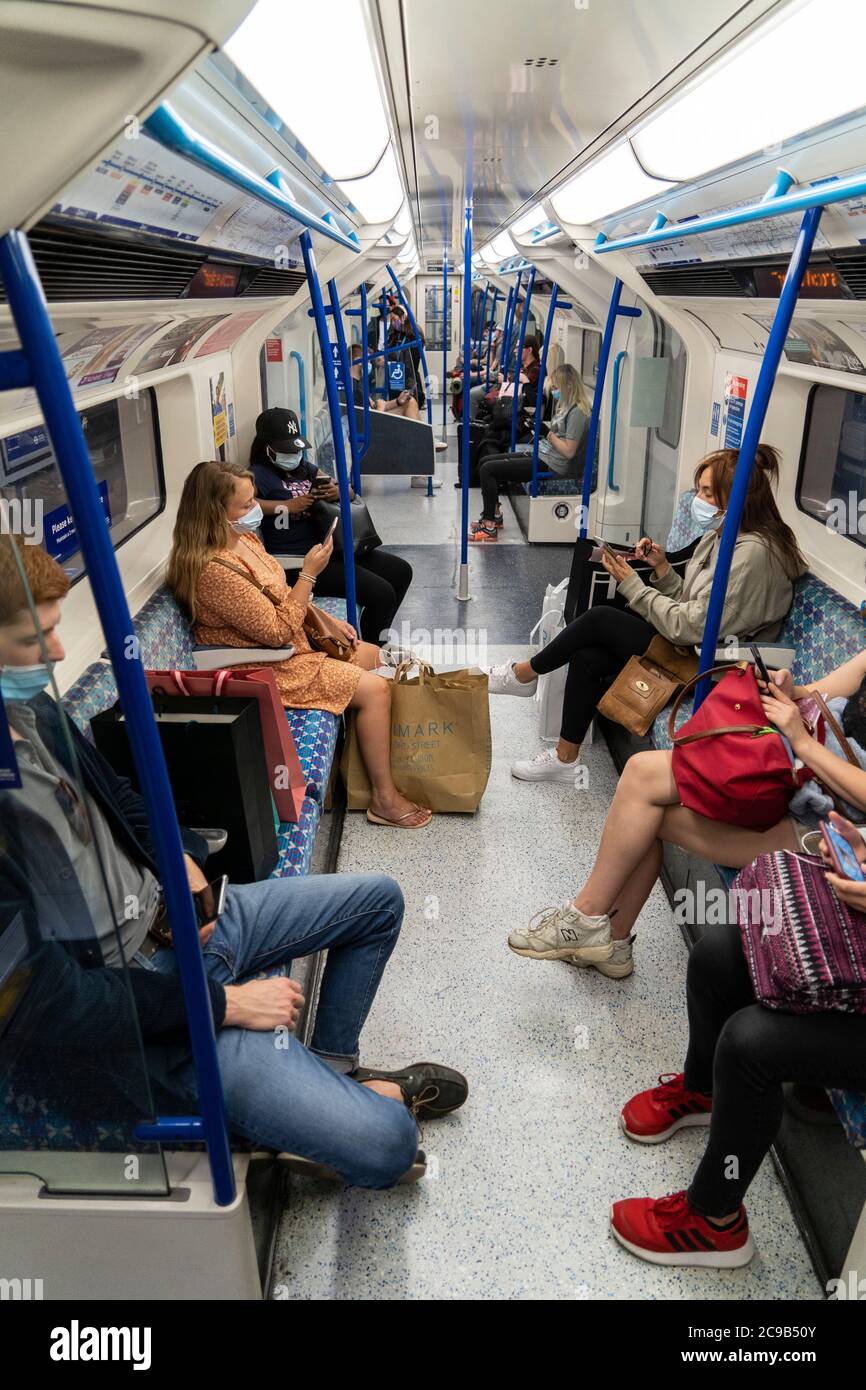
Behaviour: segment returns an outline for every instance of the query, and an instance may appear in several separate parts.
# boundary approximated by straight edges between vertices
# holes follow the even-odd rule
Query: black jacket
[[[37,1030],[41,1048],[128,1048],[140,1029],[144,1044],[188,1043],[186,1013],[179,977],[154,971],[105,967],[87,906],[61,842],[47,822],[26,812],[7,795],[0,794],[0,929],[26,931],[29,984],[9,1017],[0,1009],[3,1060],[8,1064],[16,1036],[21,1047],[31,1047]],[[117,840],[135,862],[157,872],[144,800],[69,721],[73,744],[85,788],[101,808]],[[58,710],[52,698],[42,694],[30,703],[37,715],[37,731],[46,746],[77,783]],[[40,895],[62,904],[63,932],[48,940],[37,908]],[[207,842],[192,831],[182,830],[183,849],[201,865],[207,857]],[[222,1026],[226,1005],[224,988],[208,979],[215,1026]]]

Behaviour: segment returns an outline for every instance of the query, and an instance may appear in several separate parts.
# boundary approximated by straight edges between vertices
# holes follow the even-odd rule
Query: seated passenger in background
[[[304,555],[322,534],[307,514],[316,500],[338,502],[340,493],[334,479],[303,458],[310,445],[300,434],[297,416],[290,410],[273,408],[259,415],[250,455],[250,465],[262,514],[261,538],[268,551],[277,554]],[[413,577],[410,563],[378,546],[355,559],[356,598],[360,612],[360,635],[365,642],[378,644],[393,624]],[[317,590],[321,597],[345,597],[345,572],[342,555],[334,555],[318,576]]]
[[[589,420],[591,405],[579,374],[570,364],[562,364],[551,374],[551,384],[555,412],[548,426],[542,424],[543,439],[539,443],[539,470],[553,472],[565,478],[573,472],[574,460]],[[470,531],[468,540],[475,543],[496,542],[498,531],[504,524],[499,498],[500,484],[529,481],[532,476],[532,455],[522,450],[486,458],[478,470],[482,494],[482,515]]]
[[[604,974],[618,979],[633,971],[632,929],[660,873],[663,842],[673,843],[688,853],[739,870],[761,855],[782,849],[803,852],[805,835],[815,831],[834,803],[815,781],[806,782],[789,803],[789,816],[764,832],[710,820],[681,805],[673,773],[673,755],[669,749],[637,752],[626,762],[606,819],[595,864],[583,888],[567,906],[547,913],[535,926],[510,934],[509,944],[516,953],[536,959],[564,959],[593,964]],[[760,682],[766,719],[778,728],[797,757],[838,797],[851,819],[866,824],[866,651],[807,687],[796,686],[789,671],[773,672],[769,689]],[[849,762],[828,725],[822,744],[807,730],[795,702],[814,690],[824,695],[860,765]],[[605,948],[612,941],[614,955],[605,961]]]
[[[417,420],[419,416],[419,405],[410,390],[403,390],[394,399],[384,400],[380,397],[370,395],[370,407],[382,412],[398,414],[405,418]],[[362,407],[364,398],[362,381],[363,363],[363,352],[361,344],[353,343],[350,349],[352,388],[355,405]]]
[[[210,461],[199,463],[187,477],[179,503],[166,582],[193,626],[198,643],[235,647],[294,647],[293,655],[272,664],[283,705],[293,708],[318,708],[340,715],[348,708],[356,709],[358,742],[373,787],[368,821],[411,829],[427,826],[433,814],[402,797],[393,783],[390,764],[390,682],[373,672],[384,660],[377,646],[360,640],[351,625],[311,606],[318,576],[332,559],[332,541],[313,545],[291,590],[282,566],[268,554],[257,533],[262,517],[251,473],[236,471],[231,465]],[[309,615],[326,633],[352,645],[349,661],[334,660],[311,646],[303,624]]]
[[[623,1108],[619,1124],[629,1139],[646,1144],[662,1143],[684,1127],[709,1126],[708,1145],[688,1188],[660,1199],[634,1198],[615,1202],[611,1211],[611,1231],[620,1244],[639,1257],[655,1264],[733,1268],[746,1264],[754,1253],[743,1199],[779,1131],[783,1116],[785,1083],[866,1091],[866,1017],[836,1012],[797,1014],[768,1009],[756,1000],[737,926],[716,926],[696,943],[689,956],[687,971],[689,1038],[683,1073],[660,1075],[658,1086],[635,1095]],[[828,880],[837,896],[851,908],[866,912],[866,884],[830,874]],[[866,845],[855,826],[833,812],[831,821],[853,848],[860,865],[866,864]],[[731,1155],[738,1157],[736,1172],[732,1171]]]
[[[98,1074],[122,1101],[146,1089],[131,1041],[141,1035],[155,1103],[197,1114],[197,1089],[175,952],[150,935],[160,916],[162,896],[145,802],[62,713],[47,691],[53,666],[65,658],[58,627],[69,582],[61,567],[39,547],[19,545],[19,554],[40,628],[34,622],[8,537],[0,539],[0,684],[23,785],[0,792],[0,893],[4,921],[21,914],[29,945],[25,991],[5,1023],[3,1042],[4,1081],[27,1076],[28,1095],[40,1094],[40,1082],[74,1119],[104,1121],[106,1113],[91,1114],[91,1076]],[[389,1187],[414,1165],[418,1144],[416,1119],[448,1113],[466,1100],[466,1080],[447,1067],[421,1063],[391,1073],[358,1067],[359,1036],[402,925],[403,899],[396,881],[377,873],[275,879],[228,887],[223,914],[200,929],[229,1129],[254,1144],[303,1156],[361,1187]],[[286,978],[253,978],[264,970],[323,949],[327,956],[312,1042],[307,1049],[292,1035],[303,1001],[299,985]],[[190,892],[206,887],[207,842],[192,830],[181,830]],[[277,1029],[287,1045],[274,1046]]]
[[[697,545],[681,579],[672,569],[662,548],[647,537],[635,547],[655,571],[651,585],[646,585],[625,560],[605,552],[603,563],[632,612],[601,604],[578,616],[544,649],[528,661],[502,664],[490,673],[490,692],[533,696],[538,676],[569,664],[559,744],[513,766],[512,775],[522,780],[573,782],[581,746],[603,692],[631,656],[644,653],[657,633],[676,645],[695,646],[702,638],[720,541],[722,519],[728,503],[738,456],[737,450],[721,450],[704,458],[695,471],[695,512],[709,514],[710,528]],[[781,518],[773,493],[779,477],[779,455],[775,449],[763,444],[758,449],[732,560],[719,641],[774,641],[792,604],[795,580],[807,569],[793,532]]]
[[[476,363],[473,358],[471,368],[473,375],[477,372],[481,380],[470,388],[470,420],[475,421],[481,401],[488,394],[488,390],[496,387],[499,376],[502,328],[492,328],[492,341],[490,347],[490,376],[491,388],[487,388],[487,353],[486,344],[482,345],[481,359]],[[455,366],[455,373],[460,369]]]

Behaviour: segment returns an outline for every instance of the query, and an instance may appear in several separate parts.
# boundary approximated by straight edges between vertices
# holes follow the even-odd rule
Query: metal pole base
[[[471,596],[469,593],[469,564],[460,564],[459,571],[458,590],[457,597],[458,601],[466,602],[471,601]]]

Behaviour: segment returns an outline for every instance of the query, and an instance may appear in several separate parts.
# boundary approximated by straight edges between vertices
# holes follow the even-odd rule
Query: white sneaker
[[[516,779],[535,782],[549,782],[566,783],[574,786],[580,765],[577,759],[572,762],[563,762],[558,758],[555,746],[544,750],[531,759],[518,761],[511,767],[511,775]]]
[[[446,452],[449,446],[447,441],[434,441],[434,448],[437,453]]]
[[[634,967],[632,944],[634,940],[633,934],[626,939],[612,940],[612,954],[608,960],[595,962],[586,962],[576,954],[571,960],[572,965],[580,966],[593,963],[600,973],[610,978],[619,979],[625,978],[633,973]]]
[[[520,682],[515,675],[512,662],[507,662],[490,668],[488,675],[488,690],[490,694],[507,694],[524,697],[534,696],[537,688],[537,677],[530,682],[524,683]]]
[[[428,475],[412,475],[411,484],[411,488],[422,488],[426,489],[428,484]],[[442,487],[442,479],[433,477],[432,482],[434,490]]]
[[[547,909],[535,916],[526,929],[512,931],[508,938],[508,947],[517,954],[535,959],[562,959],[582,964],[599,964],[611,959],[614,947],[610,939],[610,920],[608,916],[589,917],[576,910],[570,902],[561,907]]]

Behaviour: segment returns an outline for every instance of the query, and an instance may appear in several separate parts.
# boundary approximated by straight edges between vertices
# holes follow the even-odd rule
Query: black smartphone
[[[755,665],[761,680],[768,686],[771,684],[770,675],[762,656],[758,645],[751,644],[750,649]]]
[[[229,880],[227,875],[222,875],[209,883],[202,889],[192,893],[197,922],[199,928],[217,919],[223,912],[227,887]]]

